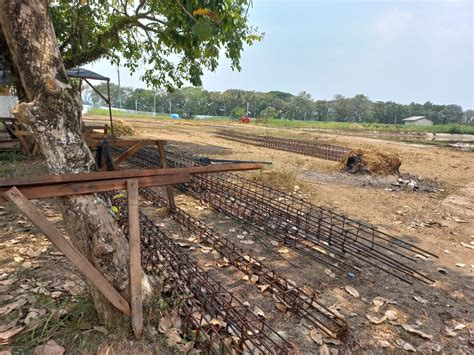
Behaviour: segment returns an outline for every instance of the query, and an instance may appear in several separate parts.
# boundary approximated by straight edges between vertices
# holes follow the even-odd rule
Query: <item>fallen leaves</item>
[[[312,340],[317,344],[321,346],[322,344],[323,346],[323,335],[317,330],[313,328],[313,329],[310,330],[309,335]]]
[[[414,299],[419,302],[423,304],[427,304],[428,302],[427,300],[421,297],[415,296],[413,296]]]
[[[14,336],[21,332],[24,328],[22,327],[18,327],[16,328],[10,329],[4,332],[1,332],[0,335],[0,345],[6,345],[10,344],[13,339]]]
[[[345,288],[346,292],[347,292],[352,296],[356,298],[360,297],[359,296],[359,293],[354,287],[350,286],[345,286]]]
[[[431,340],[433,339],[433,336],[425,333],[418,329],[417,330],[418,326],[416,325],[407,324],[403,324],[401,325],[403,329],[413,334],[415,334],[421,337]]]
[[[64,354],[65,350],[65,348],[59,345],[53,340],[49,340],[46,344],[36,347],[34,351],[34,355],[60,355]]]

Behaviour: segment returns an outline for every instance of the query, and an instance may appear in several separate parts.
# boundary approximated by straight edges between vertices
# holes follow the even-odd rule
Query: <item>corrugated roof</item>
[[[109,78],[101,75],[92,71],[82,68],[75,68],[67,70],[67,75],[71,78],[84,78],[94,80],[107,81],[111,80]],[[11,75],[10,71],[5,69],[4,65],[0,63],[0,85],[11,85],[12,81]]]
[[[403,121],[416,121],[427,117],[425,116],[413,116],[403,119]]]
[[[94,80],[108,81],[111,80],[107,77],[101,75],[92,71],[82,68],[76,68],[72,69],[68,69],[67,72],[68,76],[71,77],[80,78],[84,78]]]

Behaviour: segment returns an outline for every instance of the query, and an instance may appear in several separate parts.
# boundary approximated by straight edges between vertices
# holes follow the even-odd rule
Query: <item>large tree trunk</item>
[[[70,84],[60,54],[47,7],[49,2],[44,0],[0,0],[0,23],[10,52],[12,63],[17,72],[25,94],[24,102],[16,106],[14,116],[31,130],[45,158],[50,172],[54,174],[88,172],[95,170],[96,166],[92,155],[84,141],[81,130],[80,113],[81,108],[80,95]],[[117,226],[110,211],[110,204],[103,195],[84,195],[58,199],[69,236],[74,244],[112,284],[120,292],[128,299],[128,243],[126,238]],[[113,325],[125,324],[118,313],[97,291],[93,289],[93,297],[99,315],[106,324]]]

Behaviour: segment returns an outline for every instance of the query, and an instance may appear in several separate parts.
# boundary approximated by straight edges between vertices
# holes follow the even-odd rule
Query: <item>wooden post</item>
[[[51,224],[43,214],[15,187],[4,193],[4,196],[29,218],[45,235],[71,262],[104,296],[107,299],[118,309],[126,315],[130,315],[130,307],[128,303],[103,275],[99,273],[91,263],[67,240],[64,237],[55,226]]]
[[[166,155],[165,146],[164,148],[165,143],[162,141],[158,141],[157,143],[159,152],[160,160],[160,167],[163,168],[167,168]],[[176,210],[176,206],[174,198],[173,189],[171,185],[167,185],[166,188],[169,203],[169,207],[171,211],[175,211]]]
[[[143,330],[143,314],[142,303],[141,268],[140,237],[138,200],[138,181],[135,179],[129,179],[127,182],[128,210],[129,230],[130,280],[131,308],[132,330],[137,338],[141,337]]]

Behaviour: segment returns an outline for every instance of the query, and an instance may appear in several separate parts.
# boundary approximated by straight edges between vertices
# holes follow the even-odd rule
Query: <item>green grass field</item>
[[[140,114],[142,113],[134,114],[130,113],[119,110],[112,109],[112,116],[118,118],[122,117],[131,118],[142,118],[165,119],[169,119],[169,115],[163,114],[157,114],[156,116],[146,113]],[[105,116],[109,117],[109,111],[106,109],[97,108],[93,108],[88,111],[86,115]]]
[[[264,123],[253,123],[256,125],[263,126],[297,128],[329,129],[334,130],[367,131],[384,131],[397,133],[398,132],[417,132],[440,133],[463,134],[474,134],[474,125],[449,124],[445,125],[420,126],[414,125],[395,125],[391,124],[369,123],[334,122],[307,121],[275,119],[271,119]]]
[[[282,119],[268,119],[263,122],[258,122],[252,121],[251,124],[264,127],[301,128],[358,131],[381,131],[398,133],[399,132],[441,133],[462,134],[470,134],[474,135],[474,125],[451,124],[443,125],[422,126],[412,125],[400,125],[373,123],[336,122],[332,121],[327,122],[317,121],[286,120]],[[112,109],[113,117],[118,117],[164,119],[170,119],[168,114],[158,114],[155,116],[145,113],[141,114],[134,114]],[[238,122],[238,120],[225,117],[214,117],[209,119],[197,119],[194,121],[205,121]],[[95,108],[86,113],[89,115],[108,116],[109,112],[105,109]]]

